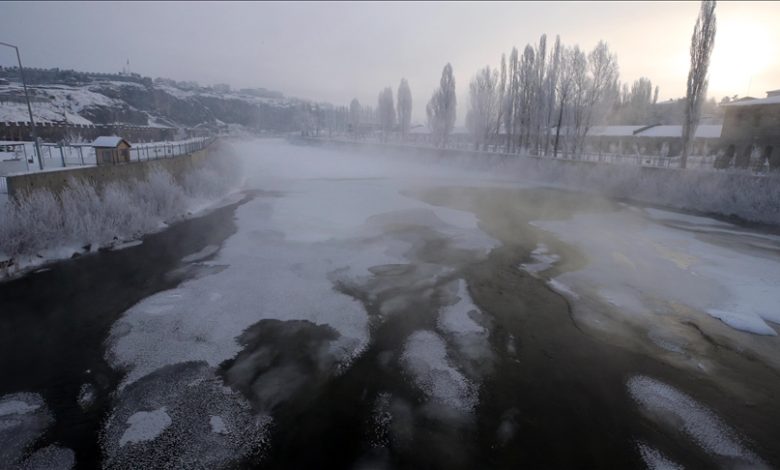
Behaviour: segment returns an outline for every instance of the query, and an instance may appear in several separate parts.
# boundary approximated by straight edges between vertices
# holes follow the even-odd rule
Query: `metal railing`
[[[130,161],[144,161],[168,158],[172,158],[177,156],[190,154],[202,150],[210,145],[216,139],[212,137],[205,137],[201,138],[190,139],[185,141],[156,144],[140,144],[130,149]]]
[[[620,165],[629,165],[658,168],[667,168],[671,169],[680,167],[680,157],[640,154],[642,153],[623,154],[602,152],[598,153],[591,151],[575,155],[568,153],[562,148],[556,158],[551,155],[535,155],[527,152],[507,151],[506,145],[489,143],[486,148],[475,149],[474,144],[463,140],[451,140],[446,146],[436,147],[428,140],[422,140],[413,138],[406,141],[395,139],[389,139],[385,142],[374,136],[365,136],[361,138],[355,138],[348,136],[331,137],[319,137],[323,139],[350,142],[384,144],[398,147],[421,148],[433,148],[462,151],[478,154],[495,154],[536,159],[613,164]],[[717,155],[691,155],[687,161],[687,168],[696,170],[719,171],[713,166]]]
[[[41,143],[41,160],[44,171],[54,169],[82,166],[98,165],[94,147],[90,144],[59,144]],[[169,158],[192,153],[204,149],[214,141],[215,137],[201,137],[180,141],[143,144],[136,144],[129,149],[129,158],[130,162],[144,161]],[[3,158],[0,162],[0,175],[9,175],[13,174],[40,171],[34,157],[35,153],[32,142],[0,144]]]

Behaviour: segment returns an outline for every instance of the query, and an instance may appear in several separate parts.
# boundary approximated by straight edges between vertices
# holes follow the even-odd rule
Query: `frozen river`
[[[245,190],[229,205],[145,238],[141,245],[51,265],[49,269],[0,286],[0,460],[25,465],[48,464],[61,468],[506,468],[768,468],[780,466],[780,409],[775,398],[780,392],[780,235],[701,217],[622,204],[599,197],[538,186],[515,177],[419,159],[301,146],[269,140],[232,143],[244,162]]]

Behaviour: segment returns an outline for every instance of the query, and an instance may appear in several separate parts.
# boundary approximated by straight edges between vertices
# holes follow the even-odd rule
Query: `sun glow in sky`
[[[752,85],[752,79],[767,71],[771,66],[777,62],[777,43],[773,39],[767,26],[745,18],[730,18],[726,17],[718,25],[715,46],[711,60],[710,71],[710,86],[712,90],[732,90],[741,96],[751,95],[757,97],[764,97],[764,90]],[[780,80],[775,86],[780,89]]]
[[[19,44],[27,66],[68,68],[87,71],[118,72],[130,58],[131,70],[146,76],[198,81],[203,85],[226,83],[236,88],[264,87],[297,97],[346,104],[355,96],[364,104],[376,105],[377,95],[386,85],[396,89],[402,76],[408,79],[412,90],[414,120],[425,121],[424,105],[438,83],[443,66],[449,61],[454,68],[459,104],[459,120],[464,116],[470,78],[484,65],[499,66],[501,54],[537,41],[546,32],[550,48],[557,33],[564,44],[589,51],[602,39],[618,56],[621,82],[629,84],[644,76],[660,87],[660,100],[684,97],[689,63],[690,40],[700,5],[698,1],[540,2],[203,2],[0,2],[0,41]],[[780,89],[780,1],[753,2],[719,1],[716,8],[718,26],[710,73],[709,95],[718,99],[733,95],[763,97],[766,90]],[[0,65],[13,65],[16,59],[10,52],[0,50]],[[106,18],[120,18],[132,33],[117,34],[115,23]]]

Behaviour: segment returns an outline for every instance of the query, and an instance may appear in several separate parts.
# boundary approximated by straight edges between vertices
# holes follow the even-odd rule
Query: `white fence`
[[[47,170],[67,167],[97,165],[95,151],[91,144],[56,144],[42,143],[40,147],[43,170]],[[173,157],[194,152],[203,149],[215,139],[211,137],[203,137],[179,141],[142,144],[133,145],[130,149],[130,161],[142,161]],[[20,173],[42,171],[35,157],[35,151],[33,142],[0,142],[0,175],[8,175]]]
[[[8,190],[5,176],[17,174],[42,171],[35,157],[34,143],[30,142],[0,142],[0,194],[7,194]],[[74,144],[64,145],[41,143],[41,161],[44,171],[70,167],[87,166],[93,166],[97,164],[94,148],[89,144]],[[203,137],[180,141],[159,143],[137,144],[129,149],[130,161],[135,162],[171,158],[192,153],[204,149],[214,141],[214,137]]]

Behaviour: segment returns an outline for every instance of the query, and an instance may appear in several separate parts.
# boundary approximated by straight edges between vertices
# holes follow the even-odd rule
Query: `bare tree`
[[[563,48],[561,52],[561,58],[558,83],[557,88],[557,94],[559,102],[558,107],[558,113],[553,151],[553,156],[557,158],[560,143],[560,139],[563,123],[564,114],[568,106],[570,106],[570,102],[574,87],[573,57],[574,51],[568,48]]]
[[[545,108],[546,114],[544,126],[545,126],[544,153],[545,157],[549,153],[549,149],[556,101],[556,90],[558,83],[560,73],[561,49],[560,37],[556,35],[556,40],[551,53],[551,61],[547,72],[546,81],[545,99],[546,101]]]
[[[539,155],[541,146],[542,131],[542,127],[546,119],[547,114],[545,109],[547,102],[545,98],[547,90],[545,86],[547,50],[546,33],[540,37],[539,45],[536,51],[535,76],[536,80],[534,94],[535,102],[532,109],[532,130],[533,134],[532,151],[533,155]]]
[[[403,78],[400,83],[397,94],[397,105],[398,123],[402,139],[406,140],[409,130],[411,122],[412,106],[412,94],[407,80]]]
[[[585,127],[587,103],[587,97],[590,87],[590,78],[587,72],[587,58],[584,52],[580,50],[579,46],[575,45],[569,58],[570,62],[570,70],[572,83],[571,116],[571,126],[567,126],[567,138],[568,148],[566,153],[572,153],[576,155],[580,144],[584,138],[585,132],[583,129]]]
[[[515,122],[517,129],[517,140],[518,148],[521,152],[527,149],[531,135],[533,110],[535,102],[535,87],[536,83],[535,74],[535,52],[533,46],[527,45],[520,60],[519,73],[519,90],[520,92],[518,104],[515,109]]]
[[[475,147],[478,151],[481,145],[483,150],[487,150],[487,145],[491,135],[498,111],[499,105],[497,91],[498,73],[487,66],[476,73],[478,74],[470,81],[469,90],[470,106],[466,118],[466,123],[474,138]]]
[[[593,124],[602,122],[612,105],[612,102],[616,96],[614,92],[617,87],[618,73],[617,57],[609,51],[608,45],[604,41],[600,41],[588,56],[588,64],[590,71],[589,87],[586,96],[584,119],[582,126],[582,131],[579,135],[578,152],[582,152],[585,137]]]
[[[386,142],[395,125],[395,110],[392,90],[390,87],[386,87],[378,96],[378,103],[377,110],[379,123],[382,133],[382,140]]]
[[[507,81],[506,58],[505,54],[501,54],[500,75],[497,92],[497,112],[495,130],[496,142],[498,142],[500,134],[502,120],[504,109],[505,96],[507,91]]]
[[[508,72],[507,70],[508,84],[503,103],[504,127],[506,134],[506,147],[507,152],[513,152],[513,144],[515,108],[517,104],[517,98],[519,94],[518,65],[518,50],[514,47],[510,53]]]
[[[691,41],[690,52],[691,59],[688,77],[685,107],[685,117],[683,125],[682,140],[681,168],[686,168],[688,158],[695,133],[700,119],[702,102],[706,99],[706,94],[708,83],[707,73],[716,32],[715,0],[702,0],[699,15],[697,19]]]
[[[455,80],[453,74],[452,66],[448,63],[443,69],[439,87],[434,91],[433,95],[426,108],[428,123],[433,135],[436,144],[446,146],[448,141],[448,138],[453,129],[456,118],[456,108],[457,104],[455,88]]]

